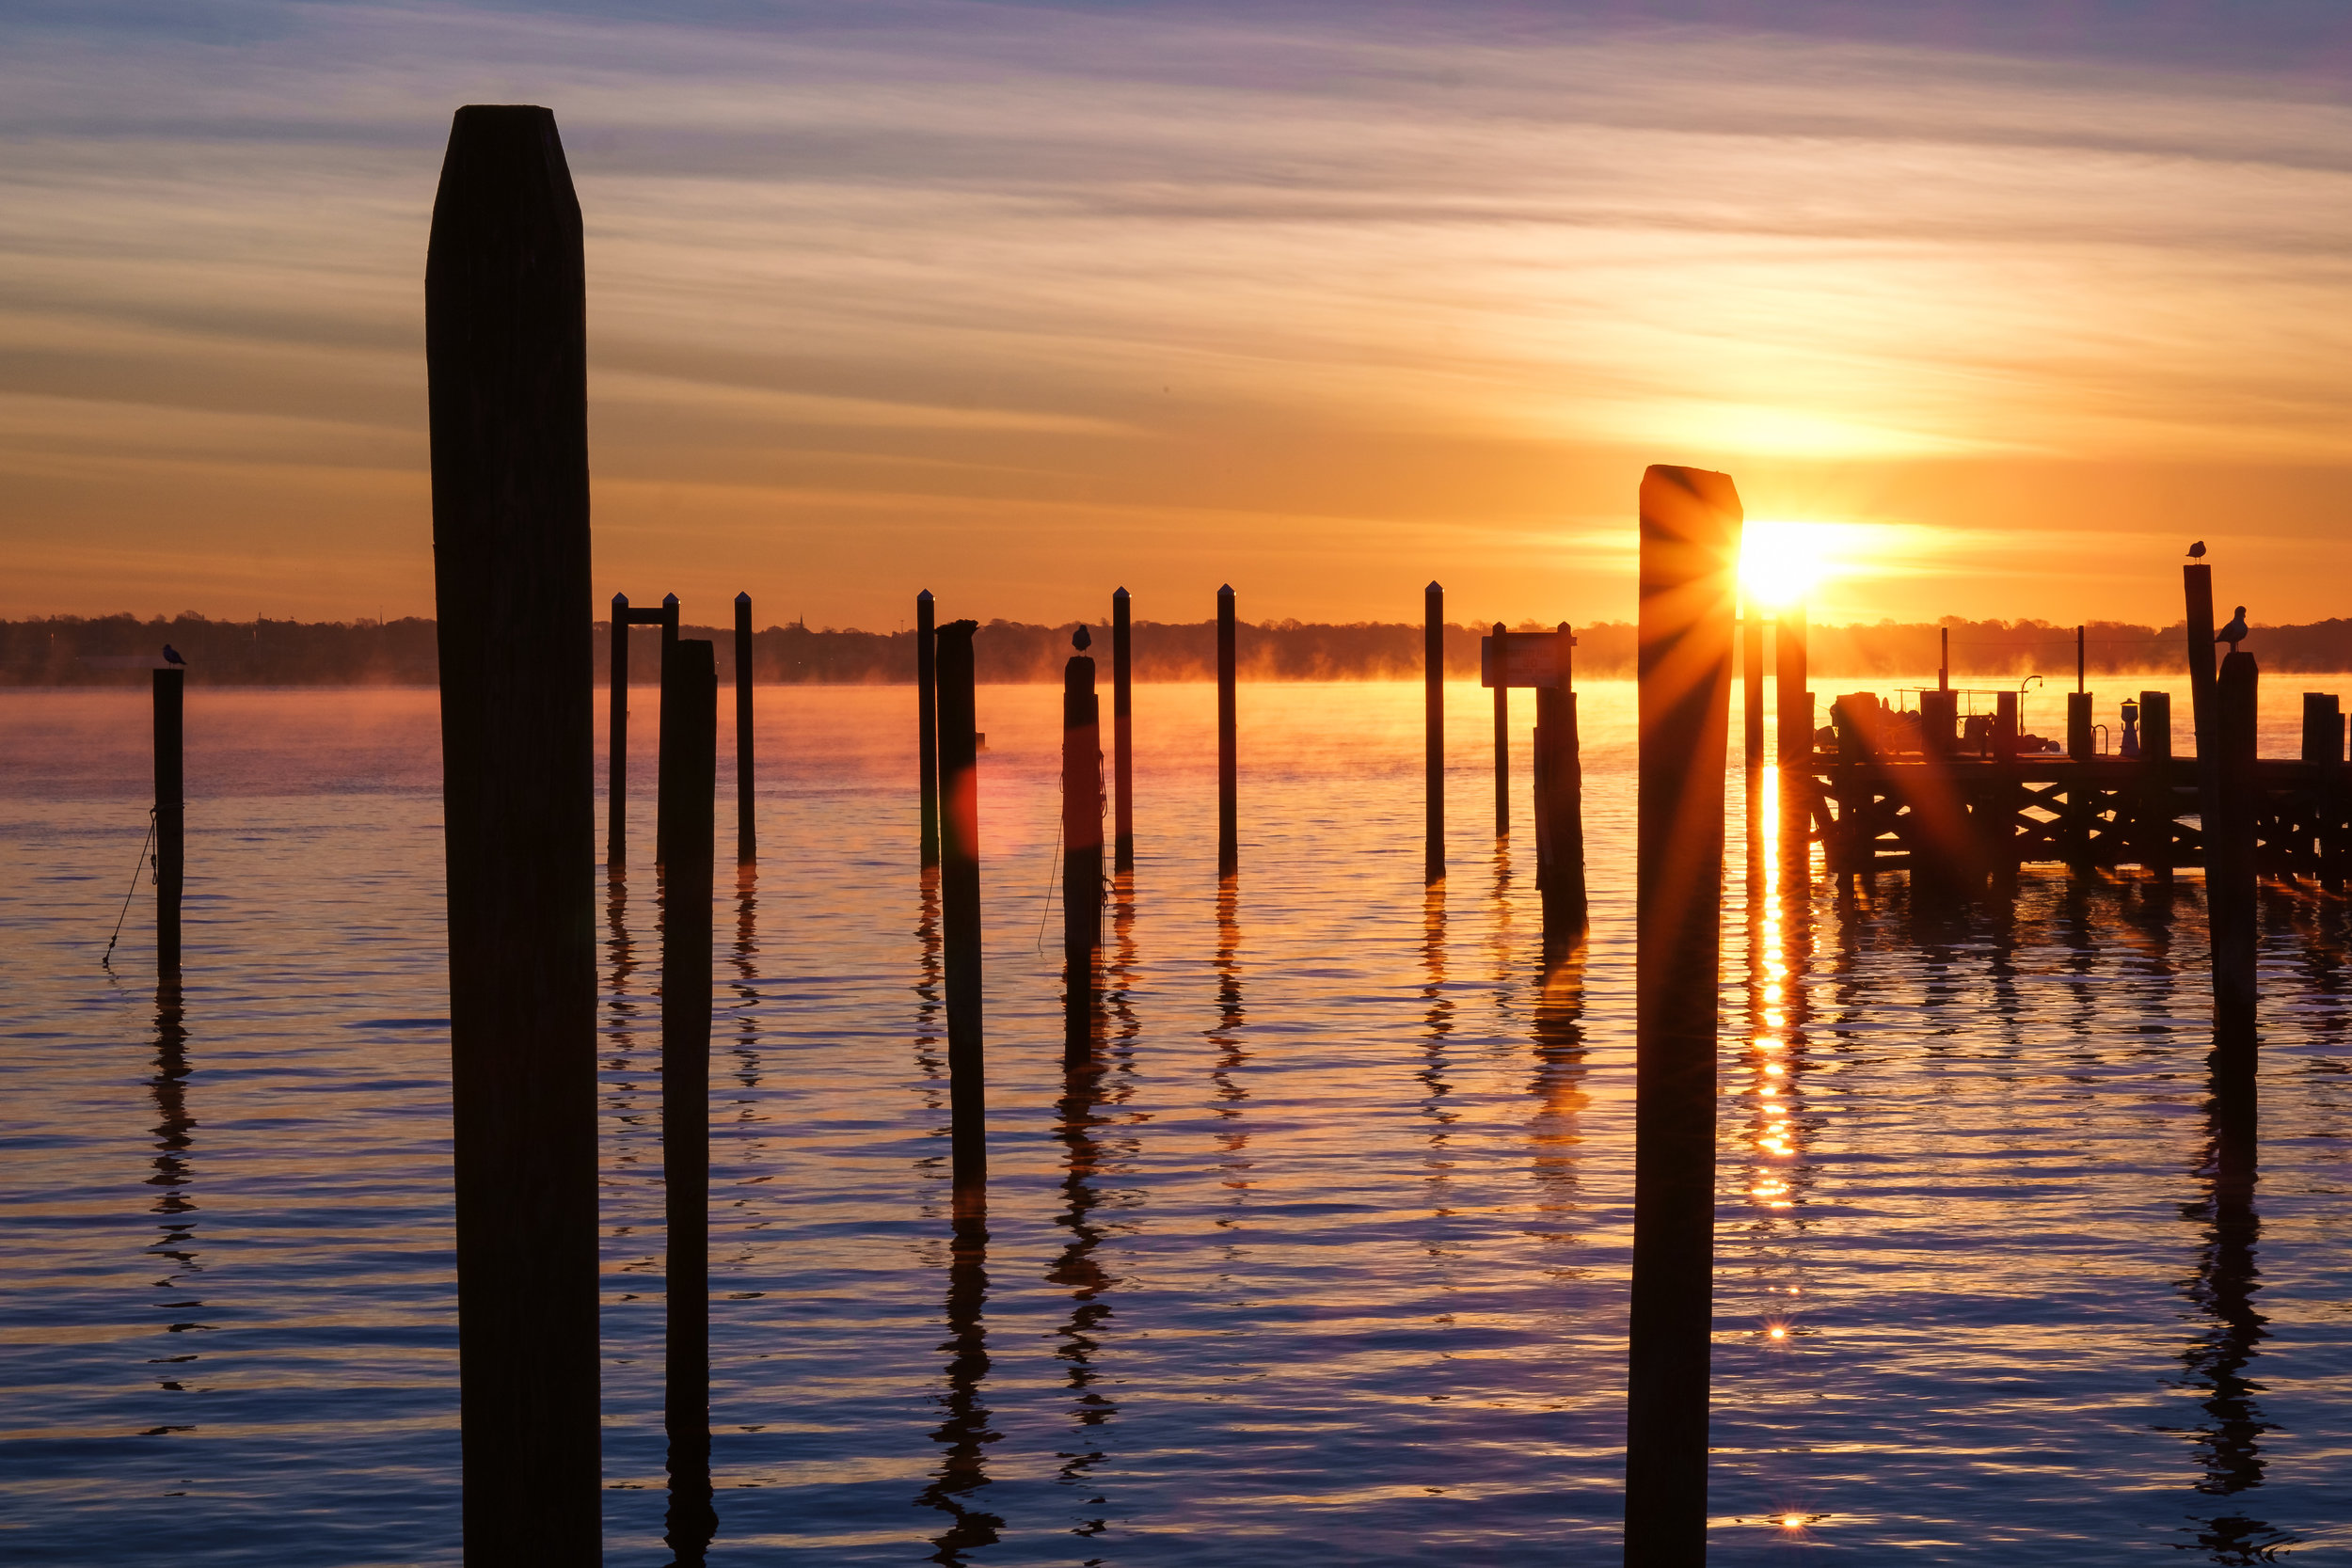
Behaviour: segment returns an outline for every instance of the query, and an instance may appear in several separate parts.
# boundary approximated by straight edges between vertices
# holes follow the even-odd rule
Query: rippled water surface
[[[1594,914],[1589,941],[1546,974],[1527,820],[1523,711],[1515,837],[1494,840],[1486,694],[1454,689],[1450,879],[1422,889],[1419,687],[1245,687],[1241,876],[1222,892],[1214,874],[1214,694],[1200,688],[1138,689],[1140,867],[1113,893],[1103,1071],[1064,1077],[1054,881],[1058,693],[1040,687],[981,689],[992,1171],[983,1243],[955,1247],[946,1189],[945,1048],[934,913],[915,864],[912,689],[763,689],[758,874],[721,887],[713,1073],[713,1422],[719,1561],[1250,1564],[1613,1560],[1619,1511],[1631,1164],[1630,689],[1594,682],[1583,695]],[[2029,870],[2012,908],[1927,906],[1895,875],[1853,894],[1747,862],[1744,785],[1735,772],[1724,920],[1711,1555],[1721,1563],[1829,1556],[1981,1563],[2352,1560],[2352,987],[2343,895],[2265,886],[2259,1180],[2217,1157],[2205,1085],[2209,995],[2200,881]],[[0,1334],[0,1560],[29,1563],[410,1563],[457,1560],[455,1361],[435,695],[192,690],[187,982],[179,1006],[158,1006],[148,903],[135,896],[111,976],[99,963],[138,853],[150,792],[144,693],[0,692],[0,937],[6,943],[0,1211],[11,1261]],[[649,867],[633,867],[601,911],[606,1514],[610,1561],[663,1563],[657,903]],[[2271,681],[2265,750],[2293,754],[2294,682]],[[650,847],[650,743],[641,743],[635,843]]]

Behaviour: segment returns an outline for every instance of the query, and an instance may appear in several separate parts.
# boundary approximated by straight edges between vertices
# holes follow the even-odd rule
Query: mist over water
[[[1593,681],[1582,692],[1591,937],[1547,973],[1540,948],[1523,698],[1509,846],[1493,839],[1488,694],[1450,688],[1449,879],[1423,890],[1419,684],[1243,687],[1240,877],[1216,879],[1214,691],[1136,689],[1138,869],[1111,889],[1098,1068],[1064,1074],[1057,906],[1058,691],[1039,686],[979,689],[992,1178],[984,1214],[950,1204],[937,909],[917,869],[912,688],[760,689],[760,866],[731,878],[723,753],[711,1099],[714,1562],[1033,1564],[1484,1563],[1616,1553],[1632,1161],[1632,688]],[[2209,990],[2201,881],[2029,868],[2012,906],[1928,904],[1897,874],[1848,895],[1756,854],[1736,765],[1724,895],[1711,1557],[2021,1564],[2332,1560],[2352,1546],[2352,904],[2309,886],[2263,886],[2260,1140],[2246,1156],[2208,1101]],[[383,1564],[458,1560],[457,1432],[437,699],[431,691],[190,690],[187,980],[175,998],[152,987],[151,891],[138,885],[110,976],[98,963],[137,858],[150,792],[145,693],[0,692],[0,927],[7,947],[0,1215],[14,1261],[0,1343],[0,1558],[11,1562]],[[654,692],[637,692],[630,866],[599,887],[607,1560],[665,1563]],[[2298,689],[2345,682],[2294,675],[2265,682],[2264,752],[2294,754]]]

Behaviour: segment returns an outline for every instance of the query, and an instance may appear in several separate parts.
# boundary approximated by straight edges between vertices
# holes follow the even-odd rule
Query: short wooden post
[[[1080,653],[1066,662],[1063,712],[1062,803],[1064,940],[1066,988],[1065,1064],[1081,1066],[1091,1053],[1096,959],[1102,939],[1103,856],[1102,762],[1095,660]]]
[[[1133,808],[1133,752],[1131,608],[1129,592],[1121,586],[1113,594],[1112,640],[1114,742],[1115,829],[1114,869],[1118,872],[1133,871],[1135,863]]]
[[[539,106],[475,106],[457,110],[435,203],[426,270],[426,338],[443,757],[465,1547],[469,1563],[596,1564],[601,1558],[591,592],[581,219],[551,113]]]
[[[1740,618],[1740,659],[1741,673],[1743,707],[1743,750],[1745,766],[1752,768],[1761,766],[1765,757],[1763,678],[1763,622],[1755,604],[1743,605]]]
[[[2207,896],[2215,990],[2216,1067],[2250,1088],[2254,1069],[2256,1012],[2256,818],[2261,798],[2255,768],[2259,674],[2253,655],[2233,651],[2222,660],[2215,693],[2218,799],[2217,819],[2207,825]]]
[[[696,1560],[715,1530],[710,1482],[708,1329],[709,1064],[712,1022],[716,709],[715,649],[705,640],[665,642],[661,676],[663,724],[658,789],[660,818],[670,826],[670,855],[662,870],[661,1128],[666,1227],[665,1423],[671,1487],[667,1540],[680,1561]]]
[[[184,876],[183,668],[159,668],[152,672],[152,688],[157,968],[159,981],[176,982],[182,974],[182,915]]]
[[[1729,476],[1691,468],[1650,467],[1641,487],[1637,877],[1635,1181],[1627,1434],[1626,1561],[1640,1568],[1698,1568],[1706,1548],[1717,1037],[1724,762],[1733,648],[1733,567],[1738,558],[1743,511]]]
[[[1813,750],[1812,701],[1807,690],[1807,626],[1804,606],[1793,603],[1780,609],[1774,624],[1775,694],[1777,731],[1776,760],[1781,767],[1810,766]]]
[[[2066,744],[2068,756],[2077,761],[2089,761],[2095,755],[2095,740],[2093,720],[2092,696],[2085,692],[2066,693],[2067,736]]]
[[[738,803],[738,864],[750,865],[757,860],[754,804],[755,778],[752,601],[747,592],[739,592],[735,600],[735,662],[734,678],[737,729],[736,765]]]
[[[927,868],[940,864],[940,829],[938,718],[936,702],[934,598],[928,589],[916,595],[916,676],[918,705],[918,756],[920,804],[920,865]]]
[[[2328,693],[2304,692],[2302,699],[2301,761],[2331,764],[2343,760],[2343,720],[2337,696]]]
[[[610,674],[608,745],[607,868],[616,870],[626,863],[627,783],[630,618],[628,601],[625,593],[615,593],[611,600]]]
[[[1510,836],[1509,789],[1510,761],[1507,672],[1510,668],[1506,626],[1499,621],[1493,627],[1493,657],[1497,670],[1504,673],[1495,682],[1493,689],[1495,834],[1499,840]]]
[[[1443,589],[1433,579],[1424,589],[1425,782],[1425,883],[1442,879],[1445,874],[1444,824],[1444,656]]]
[[[1237,870],[1237,736],[1235,689],[1235,600],[1231,584],[1221,586],[1217,593],[1218,745],[1218,798],[1219,811],[1218,876],[1232,876]]]
[[[2145,689],[2139,695],[2140,764],[2143,773],[2139,815],[2141,862],[2166,882],[2172,880],[2174,872],[2174,839],[2177,812],[2173,784],[2174,768],[2169,692]]]
[[[941,804],[941,891],[950,1085],[951,1159],[954,1184],[961,1189],[986,1180],[980,891],[977,832],[977,721],[973,638],[978,623],[962,619],[938,628],[936,665]]]

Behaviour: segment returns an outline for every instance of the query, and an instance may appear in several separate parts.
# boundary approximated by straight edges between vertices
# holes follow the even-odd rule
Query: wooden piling
[[[1219,834],[1218,841],[1218,873],[1221,878],[1237,872],[1237,734],[1235,690],[1235,594],[1230,584],[1219,587],[1217,597],[1218,709],[1217,713]]]
[[[1505,840],[1510,834],[1509,789],[1510,764],[1507,674],[1497,679],[1493,689],[1495,837]],[[1506,626],[1499,621],[1493,627],[1493,657],[1497,669],[1507,673],[1510,668]]]
[[[177,983],[182,974],[182,915],[184,876],[183,668],[171,667],[152,671],[152,705],[157,968],[159,982]]]
[[[735,602],[735,657],[734,679],[737,727],[736,775],[738,800],[738,864],[748,865],[757,861],[754,805],[755,779],[752,601],[747,592],[739,592]]]
[[[937,629],[936,678],[941,801],[941,890],[950,1085],[951,1161],[954,1185],[961,1189],[986,1180],[980,884],[979,880],[975,671],[973,639],[978,623],[961,619]]]
[[[1636,1159],[1629,1347],[1625,1561],[1636,1568],[1697,1568],[1706,1550],[1719,939],[1724,847],[1724,782],[1733,645],[1733,567],[1738,558],[1743,512],[1730,478],[1717,472],[1659,466],[1646,470],[1641,491],[1637,948]]]
[[[666,670],[671,648],[678,641],[680,603],[675,593],[664,596],[660,607],[659,623],[662,633],[660,669]],[[657,785],[656,835],[656,865],[665,864],[667,860],[668,824],[660,808],[659,790]],[[658,755],[666,743],[658,736],[657,748]]]
[[[2338,696],[2329,693],[2305,692],[2302,696],[2301,761],[2325,764],[2340,762],[2344,759],[2344,721]]]
[[[610,682],[608,740],[607,868],[616,870],[626,862],[627,780],[630,614],[627,594],[616,592],[612,597],[609,657]]]
[[[695,1560],[711,1537],[708,1331],[709,1067],[712,1018],[716,707],[715,649],[707,640],[665,642],[661,673],[662,736],[658,789],[660,817],[669,827],[669,856],[662,868],[661,1133],[666,1220],[664,1417],[671,1483],[668,1538],[679,1561]]]
[[[1112,632],[1115,809],[1114,871],[1126,872],[1134,870],[1132,673],[1130,594],[1122,586],[1113,593]]]
[[[2085,627],[2078,624],[2076,641],[2077,663],[2077,693],[2085,692],[2087,667],[2085,654]]]
[[[934,598],[928,589],[916,595],[916,676],[918,705],[918,756],[920,804],[920,866],[930,868],[941,863],[938,731],[935,673]]]
[[[581,219],[552,115],[542,106],[472,106],[456,111],[435,204],[426,271],[426,339],[443,757],[465,1552],[469,1564],[596,1564],[600,1559],[600,1497],[591,601]]]
[[[1807,614],[1803,604],[1791,603],[1779,610],[1774,624],[1774,647],[1776,722],[1776,759],[1780,766],[1810,766],[1813,750],[1812,702],[1807,690]]]
[[[2216,677],[2214,604],[2210,564],[2200,562],[2184,565],[2185,620],[2201,816],[2209,824],[2218,810],[2217,743],[2214,727]]]
[[[1095,660],[1080,653],[1066,661],[1063,712],[1062,803],[1064,942],[1066,990],[1065,1066],[1081,1067],[1090,1055],[1096,987],[1096,958],[1102,943],[1103,853],[1103,802],[1101,745]]]
[[[1992,754],[2000,770],[1997,784],[1987,814],[1987,857],[1989,872],[2007,882],[2012,881],[2019,868],[2021,849],[2017,836],[2016,818],[2024,798],[2015,772],[2021,736],[2020,692],[2006,689],[1996,693]]]
[[[2066,694],[2066,716],[2067,720],[2066,749],[2068,755],[2077,761],[2089,760],[2096,754],[2092,701],[2090,694],[2079,691]]]
[[[2262,797],[2256,779],[2258,672],[2254,656],[2241,651],[2229,654],[2221,662],[2215,695],[2215,730],[2217,746],[2217,813],[2207,824],[2207,898],[2215,996],[2216,1068],[2250,1086],[2254,1069],[2256,1012],[2256,821]]]
[[[2142,863],[2163,882],[2173,880],[2175,853],[2174,841],[2173,758],[2170,693],[2159,690],[2143,690],[2139,695],[2139,741],[2143,782],[2137,793],[2139,830],[2137,850]]]
[[[1424,590],[1425,776],[1425,882],[1440,881],[1445,874],[1444,824],[1444,656],[1443,589],[1433,579]]]
[[[1589,913],[1581,814],[1581,742],[1576,693],[1573,689],[1572,640],[1567,623],[1560,623],[1553,642],[1557,663],[1554,685],[1536,688],[1534,801],[1537,819],[1537,882],[1541,901],[1545,942],[1550,947],[1572,940],[1586,928]]]
[[[1743,752],[1745,765],[1751,768],[1761,766],[1765,756],[1763,680],[1763,623],[1755,604],[1743,605],[1740,619],[1740,659],[1742,686],[1743,714]]]

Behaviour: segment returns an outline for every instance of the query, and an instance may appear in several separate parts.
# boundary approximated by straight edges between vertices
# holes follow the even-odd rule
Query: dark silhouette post
[[[1425,882],[1436,882],[1445,876],[1444,824],[1444,656],[1443,589],[1433,579],[1424,589],[1425,740]]]
[[[1573,641],[1567,623],[1558,625],[1553,642],[1556,665],[1552,683],[1536,688],[1535,771],[1538,877],[1545,942],[1553,945],[1572,939],[1587,926],[1588,906],[1581,802],[1581,741],[1573,680]]]
[[[2086,658],[2085,626],[2078,625],[2076,639],[2077,665],[2077,694],[2086,690],[2087,665]]]
[[[924,590],[916,596],[916,675],[918,705],[918,764],[920,774],[920,864],[927,868],[940,864],[938,721],[935,673],[934,599],[930,590]]]
[[[2173,755],[2169,692],[2146,690],[2140,692],[2140,763],[2144,781],[2139,794],[2140,860],[2165,882],[2172,881],[2174,866],[2173,825],[2177,810],[2173,797]]]
[[[1782,606],[1774,621],[1775,701],[1776,705],[1776,760],[1781,767],[1810,766],[1813,750],[1812,701],[1807,689],[1807,614],[1801,602]],[[1793,793],[1784,787],[1782,800],[1788,802]]]
[[[581,218],[551,113],[536,106],[469,106],[457,110],[436,199],[426,273],[426,326],[444,784],[466,1557],[472,1565],[597,1563],[600,1553],[600,1497],[591,608]]]
[[[184,670],[174,667],[152,671],[153,736],[157,968],[159,981],[177,984],[182,973],[182,912],[184,876],[183,715]]]
[[[1219,587],[1217,597],[1218,713],[1218,790],[1219,811],[1218,872],[1221,878],[1237,872],[1237,737],[1235,690],[1235,594],[1230,584]]]
[[[1115,816],[1114,871],[1126,873],[1134,869],[1132,672],[1129,592],[1122,587],[1114,592],[1112,626]]]
[[[960,1189],[983,1183],[986,1176],[980,885],[978,862],[974,635],[978,623],[963,619],[938,628],[936,664],[942,842],[941,888],[947,1023],[953,1182]]]
[[[738,863],[750,865],[756,860],[754,800],[755,777],[752,602],[748,592],[739,592],[735,600],[734,679],[737,726]]]
[[[1090,1053],[1095,993],[1095,965],[1102,936],[1103,857],[1103,801],[1099,712],[1095,661],[1082,652],[1069,658],[1065,668],[1063,763],[1062,767],[1066,1001],[1065,1064],[1071,1067],[1082,1066]]]
[[[1636,1157],[1629,1382],[1626,1561],[1640,1568],[1681,1568],[1705,1562],[1718,975],[1724,765],[1733,644],[1733,565],[1738,558],[1743,510],[1728,475],[1657,465],[1646,471],[1641,490],[1638,783]]]
[[[2210,835],[2217,809],[2217,744],[2214,728],[2216,674],[2214,605],[2210,564],[2191,563],[2184,566],[2185,616],[2193,727],[2196,743],[2201,818],[2205,825],[2210,855]]]
[[[659,786],[659,811],[670,829],[670,856],[662,868],[661,1131],[667,1238],[665,1274],[665,1419],[671,1488],[667,1540],[679,1562],[698,1562],[715,1529],[710,1481],[708,1328],[709,1064],[712,1020],[716,706],[715,649],[705,640],[665,642],[661,679],[663,722]]]
[[[664,596],[658,616],[662,634],[660,670],[666,671],[671,648],[678,639],[680,606],[677,596],[672,594]],[[657,784],[656,841],[656,865],[665,865],[668,858],[669,824],[661,811]],[[667,743],[665,734],[657,740],[658,755]]]
[[[1508,673],[1510,667],[1506,625],[1495,622],[1492,635],[1493,661],[1498,673],[1493,689],[1495,833],[1498,839],[1508,838],[1510,830],[1509,782]]]
[[[1740,617],[1740,649],[1743,706],[1743,751],[1745,766],[1751,768],[1761,767],[1765,756],[1763,681],[1763,623],[1756,605],[1751,601],[1743,606]]]
[[[2096,753],[2091,696],[2088,692],[2066,693],[2067,727],[2067,754],[2075,761],[2088,761]]]
[[[610,680],[608,746],[607,862],[609,870],[615,870],[625,863],[628,780],[627,781],[630,613],[627,594],[616,592],[612,597],[609,657]]]
[[[2241,651],[2229,654],[2222,661],[2216,690],[2218,812],[2207,824],[2207,897],[2215,991],[2216,1070],[2250,1092],[2255,1055],[2256,997],[2256,817],[2261,797],[2256,773],[2258,672],[2254,656]]]

